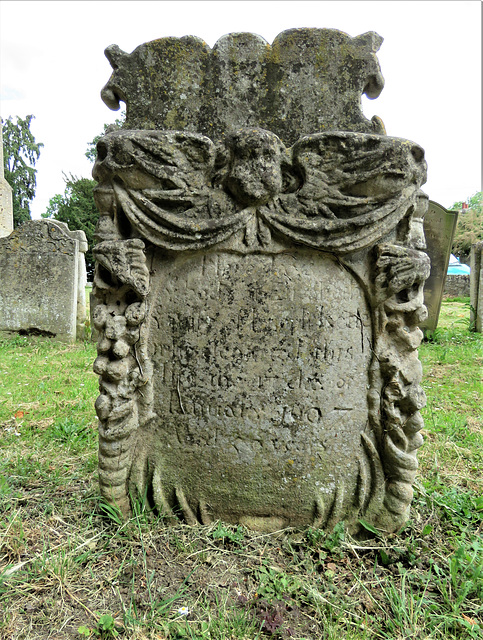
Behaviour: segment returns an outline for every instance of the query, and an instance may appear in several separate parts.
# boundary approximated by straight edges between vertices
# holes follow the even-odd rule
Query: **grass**
[[[443,301],[440,324],[431,341],[423,342],[420,352],[428,401],[425,411],[425,443],[419,454],[420,468],[410,522],[398,534],[385,537],[368,533],[368,540],[354,540],[347,535],[342,524],[329,533],[314,529],[282,531],[269,536],[219,522],[206,527],[166,526],[139,502],[132,518],[126,522],[98,497],[97,485],[97,428],[93,405],[97,392],[97,377],[91,372],[96,348],[89,342],[67,347],[36,337],[19,337],[0,341],[0,638],[7,640],[106,638],[145,640],[212,639],[216,640],[280,638],[338,640],[483,638],[483,422],[481,409],[483,336],[469,332],[469,300]]]

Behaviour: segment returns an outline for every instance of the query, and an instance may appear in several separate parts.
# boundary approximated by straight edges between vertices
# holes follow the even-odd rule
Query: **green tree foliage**
[[[52,218],[68,224],[70,230],[81,230],[85,232],[89,248],[86,254],[86,264],[88,279],[92,280],[94,269],[94,261],[92,253],[92,249],[94,242],[94,232],[99,215],[93,197],[93,190],[96,185],[94,180],[86,178],[79,178],[72,175],[68,176],[64,174],[65,190],[63,195],[58,194],[50,199],[46,212],[42,214],[42,218]]]
[[[452,252],[461,259],[467,262],[471,249],[471,245],[478,241],[483,241],[483,196],[481,191],[476,193],[467,201],[468,205],[468,209],[462,210],[463,202],[457,202],[452,205],[451,210],[460,210],[454,238]]]
[[[89,161],[93,163],[95,162],[97,155],[96,147],[97,143],[103,135],[116,130],[122,128],[125,121],[125,112],[123,112],[120,118],[116,119],[113,124],[104,124],[104,129],[102,134],[95,136],[93,140],[88,143],[88,148],[85,154]]]
[[[40,149],[45,145],[36,142],[30,128],[33,115],[28,115],[23,119],[17,115],[15,123],[11,116],[2,122],[4,172],[5,178],[12,188],[13,212],[14,227],[18,227],[22,223],[31,219],[30,204],[35,195],[36,185],[36,171],[35,166],[40,154]]]

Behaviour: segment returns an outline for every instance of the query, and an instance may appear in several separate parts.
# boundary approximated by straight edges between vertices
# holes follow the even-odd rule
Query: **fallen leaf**
[[[14,414],[15,418],[19,419],[24,417],[25,414],[24,411],[19,410]]]
[[[463,619],[469,623],[469,624],[473,625],[477,625],[479,623],[473,619],[467,616],[463,613],[461,614],[463,618]]]

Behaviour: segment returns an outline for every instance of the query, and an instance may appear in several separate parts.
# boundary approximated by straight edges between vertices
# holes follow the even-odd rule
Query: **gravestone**
[[[424,220],[424,233],[426,240],[426,249],[431,265],[430,274],[425,284],[424,293],[424,302],[428,312],[427,318],[421,324],[421,328],[425,333],[430,334],[434,332],[437,326],[447,278],[447,273],[458,216],[458,212],[447,210],[436,202],[430,201]]]
[[[3,147],[2,126],[2,122],[0,118],[0,238],[9,235],[13,230],[13,212],[12,189],[8,182],[6,180],[4,174]]]
[[[7,333],[17,332],[43,335],[64,342],[74,342],[77,334],[82,334],[86,314],[85,295],[86,278],[84,253],[87,249],[86,237],[83,231],[69,231],[66,224],[56,221],[37,220],[24,223],[8,236],[0,239],[0,271],[1,275],[0,298],[0,332]]]
[[[125,128],[105,135],[98,143],[95,196],[100,215],[97,231],[94,324],[100,335],[94,370],[100,375],[100,394],[95,404],[99,420],[99,475],[102,494],[128,514],[131,496],[143,496],[170,521],[181,515],[190,525],[220,519],[264,530],[310,525],[329,529],[343,519],[354,533],[361,518],[386,531],[395,531],[407,520],[416,470],[424,401],[417,349],[423,335],[417,325],[426,318],[422,288],[429,272],[422,225],[429,199],[420,189],[427,176],[423,149],[411,141],[386,136],[381,118],[365,119],[360,106],[362,92],[375,98],[384,86],[376,55],[383,38],[372,32],[355,38],[331,29],[295,29],[281,33],[272,45],[252,34],[229,34],[211,49],[197,37],[165,38],[141,45],[129,55],[112,45],[105,51],[114,71],[101,96],[112,109],[125,100],[127,113]]]
[[[472,330],[480,333],[483,332],[483,262],[482,258],[483,248],[483,242],[480,241],[471,245],[471,255],[470,294],[470,325]]]
[[[87,281],[87,272],[85,254],[88,249],[88,245],[86,235],[82,230],[70,231],[66,228],[69,234],[78,241],[78,246],[77,259],[78,263],[77,276],[77,293],[76,316],[76,340],[84,340],[86,336],[87,306],[87,297],[86,293]]]

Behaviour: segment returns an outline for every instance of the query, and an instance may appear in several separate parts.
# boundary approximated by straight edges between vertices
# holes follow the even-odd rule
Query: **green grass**
[[[469,332],[469,300],[444,301],[437,331],[420,349],[428,403],[425,409],[425,443],[419,453],[420,467],[410,521],[398,535],[372,537],[357,541],[348,536],[341,523],[333,532],[286,530],[269,536],[219,522],[206,527],[166,526],[140,502],[128,522],[99,498],[97,484],[97,428],[93,405],[97,392],[97,377],[91,372],[96,348],[89,342],[66,346],[36,337],[19,337],[0,341],[0,637],[18,640],[91,638],[247,640],[273,638],[340,640],[467,639],[483,638],[483,501],[482,336]]]

